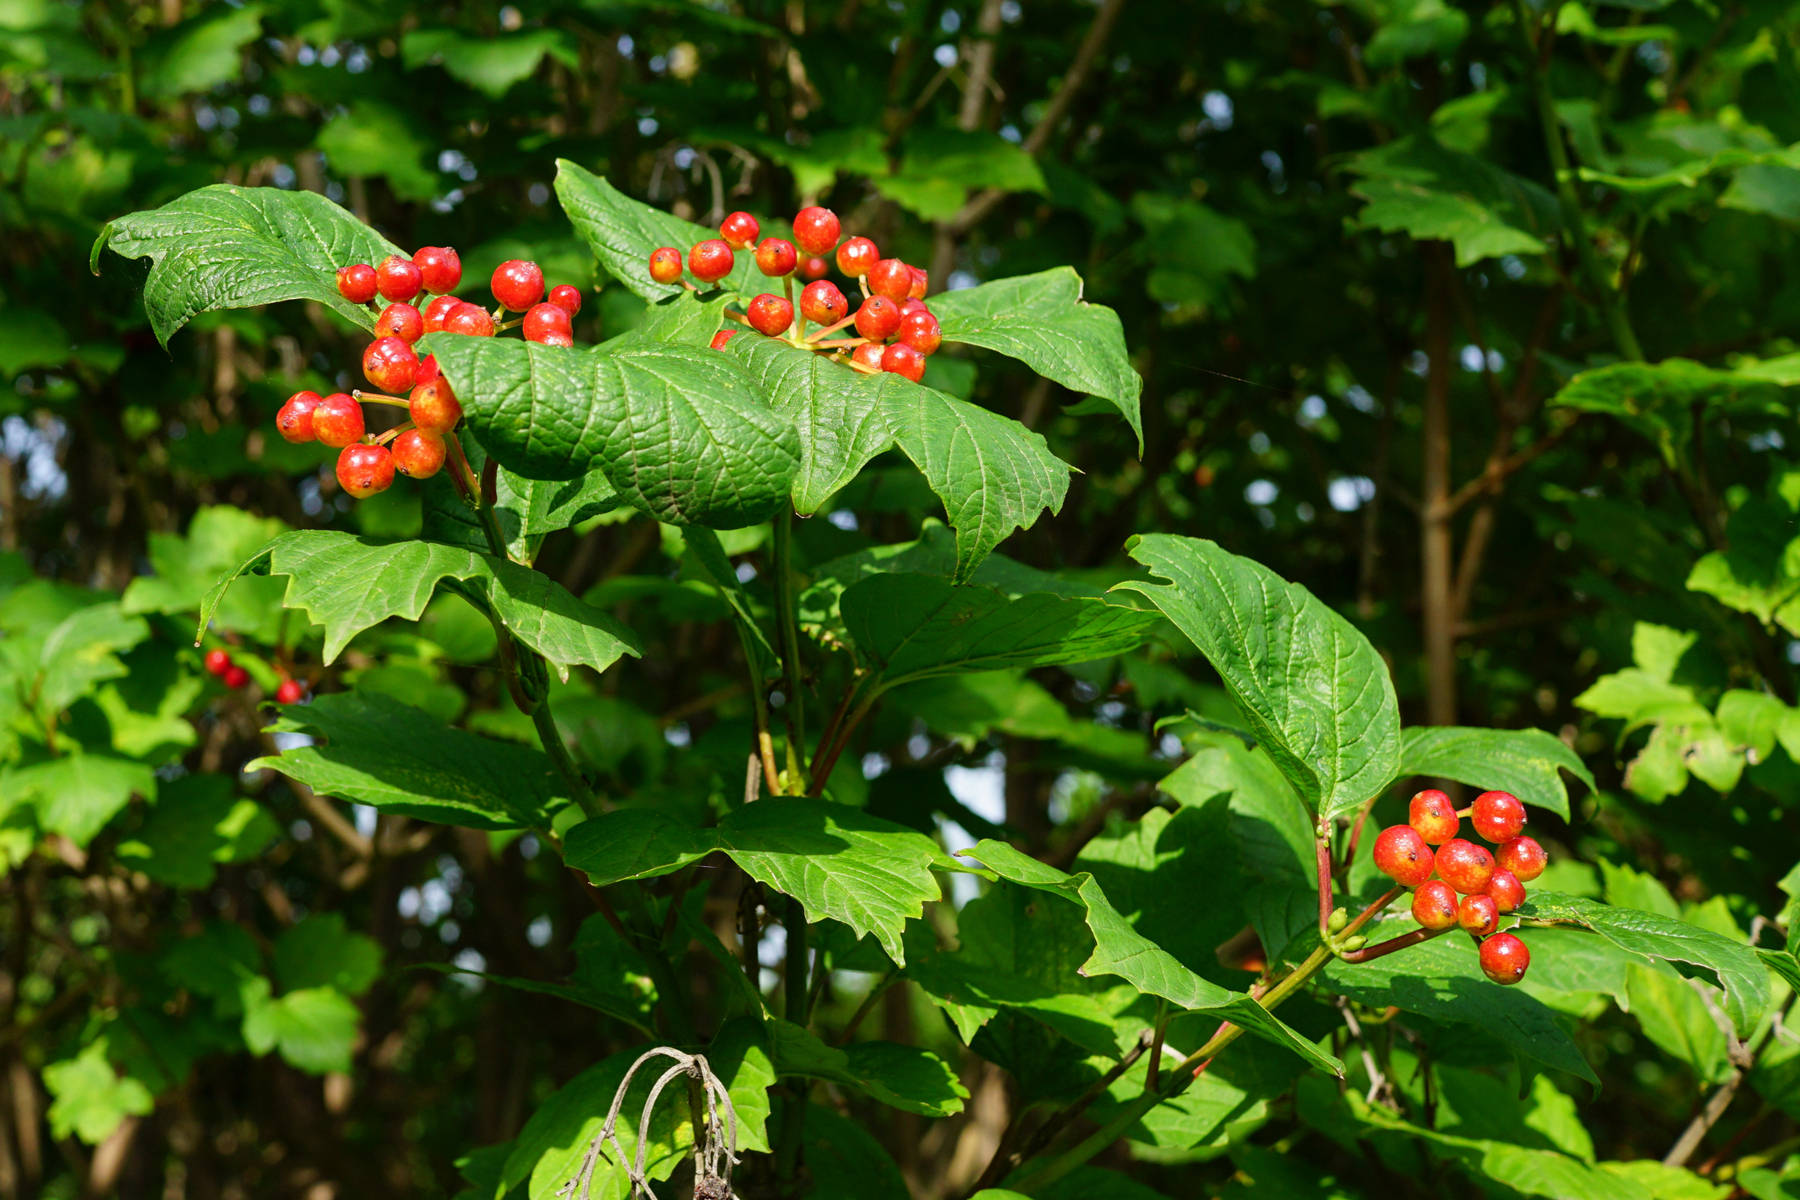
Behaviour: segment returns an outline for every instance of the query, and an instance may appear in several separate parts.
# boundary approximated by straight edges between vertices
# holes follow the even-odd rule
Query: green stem
[[[837,760],[845,748],[856,726],[872,707],[883,690],[879,687],[869,687],[849,711],[837,729],[831,745],[821,745],[819,754],[814,759],[811,784],[807,794],[814,796],[822,794]]]
[[[804,712],[801,685],[800,648],[794,590],[793,549],[793,513],[791,507],[784,504],[774,523],[773,565],[778,647],[781,659],[787,702],[783,713],[788,727],[788,767],[792,787],[798,792],[808,775],[803,757],[805,742]]]
[[[803,907],[797,899],[788,897],[784,921],[787,929],[786,976],[784,983],[784,1003],[786,1020],[805,1028],[807,1024],[807,977],[808,933]],[[791,1085],[792,1091],[783,1107],[776,1141],[777,1173],[780,1180],[791,1184],[798,1172],[804,1133],[804,1121],[807,1087],[803,1081],[797,1080]]]

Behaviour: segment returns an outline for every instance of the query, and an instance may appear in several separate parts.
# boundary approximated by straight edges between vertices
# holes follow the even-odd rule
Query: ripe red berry
[[[393,441],[391,453],[393,468],[399,472],[415,478],[427,478],[435,474],[443,467],[447,454],[447,446],[442,436],[416,429],[401,432]]]
[[[835,325],[848,314],[848,303],[840,289],[829,280],[816,280],[802,290],[800,312],[805,319],[824,326]]]
[[[917,267],[909,267],[913,279],[907,297],[914,299],[922,299],[928,291],[929,273]]]
[[[754,298],[747,307],[747,317],[751,327],[770,337],[780,336],[792,326],[794,314],[794,305],[785,298],[768,293],[763,293]]]
[[[1466,895],[1458,902],[1457,921],[1462,928],[1478,937],[1485,937],[1497,929],[1499,914],[1497,903],[1490,895]]]
[[[880,364],[883,371],[898,374],[916,383],[922,379],[926,366],[926,356],[915,348],[904,343],[896,343],[885,347]]]
[[[462,302],[450,311],[444,321],[443,330],[448,333],[477,336],[493,336],[496,331],[491,314],[474,303]]]
[[[886,347],[878,342],[867,342],[856,347],[852,354],[852,360],[876,371],[880,371]]]
[[[873,241],[865,237],[852,237],[836,249],[836,261],[841,272],[853,278],[866,275],[880,259],[879,250]]]
[[[1481,968],[1490,980],[1501,985],[1517,984],[1524,976],[1530,963],[1529,951],[1523,942],[1511,932],[1488,937],[1480,946],[1479,955]]]
[[[368,497],[386,489],[393,481],[395,468],[391,453],[386,446],[358,443],[344,447],[337,462],[336,473],[339,483],[348,494],[359,499]]]
[[[1463,895],[1484,894],[1495,870],[1495,859],[1488,850],[1464,839],[1453,839],[1439,848],[1436,857],[1437,871],[1441,878]]]
[[[785,239],[771,237],[763,240],[755,252],[755,261],[760,272],[769,277],[782,277],[794,273],[798,263],[797,251],[792,242]]]
[[[374,331],[377,337],[396,336],[411,345],[424,333],[423,315],[414,305],[404,302],[396,302],[383,309],[375,324]]]
[[[1513,873],[1501,867],[1495,871],[1488,886],[1487,895],[1494,899],[1500,913],[1509,913],[1514,911],[1525,901],[1526,891],[1523,885]]]
[[[528,341],[543,342],[550,336],[572,337],[571,315],[560,306],[546,301],[534,305],[526,312],[522,324],[523,337]]]
[[[341,448],[361,440],[366,431],[364,415],[360,404],[347,393],[335,393],[322,399],[312,412],[313,431],[318,441],[328,447]]]
[[[290,705],[298,703],[304,698],[304,690],[301,684],[291,678],[284,678],[277,687],[276,698],[277,703],[284,705]]]
[[[582,292],[572,285],[563,284],[551,288],[548,294],[548,302],[562,309],[571,317],[579,313],[583,302]]]
[[[448,381],[440,378],[415,387],[410,395],[408,404],[410,417],[417,428],[426,432],[440,434],[449,431],[462,417],[462,409]]]
[[[497,301],[510,311],[524,312],[543,298],[545,287],[543,272],[536,262],[524,260],[508,260],[496,268],[490,280],[490,288]]]
[[[390,394],[403,394],[411,389],[414,385],[419,364],[417,356],[410,345],[399,337],[383,336],[376,339],[363,353],[363,367],[365,376],[373,386]]]
[[[651,253],[649,261],[649,272],[653,280],[660,283],[671,284],[679,280],[683,272],[683,263],[680,251],[673,247],[661,247]]]
[[[206,670],[213,675],[222,677],[232,665],[232,660],[228,652],[222,649],[215,648],[207,652],[204,657],[204,665]]]
[[[452,295],[442,295],[433,298],[421,313],[422,330],[427,333],[444,330],[446,319],[454,310],[465,302]]]
[[[942,343],[941,329],[935,316],[928,311],[916,311],[902,316],[897,335],[898,341],[926,356],[933,354]]]
[[[279,431],[284,439],[292,443],[305,443],[315,441],[313,414],[322,399],[317,393],[308,390],[295,393],[288,399],[277,413],[276,422]]]
[[[760,232],[760,225],[756,218],[747,212],[737,211],[727,216],[721,224],[720,231],[722,237],[734,250],[746,249],[754,244]]]
[[[378,292],[378,280],[375,268],[367,264],[354,264],[340,268],[337,272],[337,286],[341,295],[353,303],[362,304],[371,301]]]
[[[250,681],[250,677],[247,671],[241,666],[233,664],[229,666],[221,677],[225,686],[234,690],[244,688]]]
[[[901,311],[903,316],[909,316],[916,312],[930,312],[927,304],[921,299],[914,297],[910,297],[901,302]]]
[[[462,267],[458,253],[451,247],[422,247],[413,256],[413,263],[420,269],[422,284],[425,290],[435,295],[454,291],[461,281]]]
[[[875,295],[888,297],[897,304],[909,298],[913,283],[911,268],[901,260],[890,258],[880,260],[870,269],[867,281],[870,289]]]
[[[435,381],[440,377],[441,373],[434,355],[427,354],[421,361],[415,376],[415,387]]]
[[[1432,850],[1411,826],[1397,825],[1383,830],[1376,840],[1373,849],[1373,860],[1379,870],[1405,887],[1416,887],[1428,880],[1433,872],[1434,858]]]
[[[731,338],[739,331],[722,329],[714,334],[709,344],[709,349],[720,350],[724,348]]]
[[[730,273],[736,261],[732,249],[723,239],[709,239],[698,243],[691,249],[688,261],[689,270],[697,280],[706,283],[715,282]]]
[[[1440,880],[1429,880],[1418,887],[1414,894],[1411,906],[1411,915],[1420,925],[1432,930],[1445,929],[1457,924],[1458,898],[1453,888]]]
[[[391,301],[409,301],[420,292],[422,284],[422,272],[412,261],[399,255],[389,255],[376,269],[378,289],[381,295]]]
[[[1430,845],[1441,845],[1455,837],[1460,823],[1453,803],[1446,793],[1437,789],[1426,789],[1415,794],[1409,804],[1409,823]]]
[[[1510,872],[1521,882],[1531,882],[1542,874],[1547,864],[1547,853],[1537,841],[1528,836],[1520,836],[1500,845],[1495,856],[1500,867]]]
[[[571,348],[574,344],[573,334],[554,331],[548,331],[536,340],[540,344],[562,348]]]
[[[837,244],[841,231],[838,217],[830,210],[817,206],[811,206],[801,210],[796,216],[794,223],[794,239],[798,246],[808,254],[818,256],[830,253]]]
[[[800,275],[803,280],[810,281],[818,280],[825,276],[828,270],[828,265],[825,259],[817,256],[805,258],[800,263],[798,269]]]
[[[897,331],[901,318],[897,303],[888,297],[872,296],[863,301],[855,315],[855,327],[860,335],[875,341],[885,340]]]
[[[1490,842],[1500,843],[1518,837],[1526,824],[1527,816],[1524,805],[1512,794],[1501,791],[1487,791],[1476,797],[1472,806],[1471,819],[1477,831]]]

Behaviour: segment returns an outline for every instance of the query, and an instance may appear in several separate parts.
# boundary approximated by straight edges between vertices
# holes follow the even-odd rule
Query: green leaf
[[[1404,0],[1383,13],[1382,22],[1365,48],[1364,55],[1371,68],[1396,66],[1410,58],[1452,54],[1467,36],[1470,20],[1464,12],[1448,6],[1441,0]]]
[[[586,240],[606,271],[637,296],[653,301],[683,292],[681,284],[660,284],[648,275],[649,254],[659,247],[673,246],[685,256],[694,243],[718,236],[718,231],[677,218],[661,210],[626,197],[604,179],[565,159],[558,159],[555,186],[558,199],[578,233]],[[733,271],[713,286],[749,296],[766,290],[766,279],[757,271],[752,254],[737,252]]]
[[[1725,1034],[1708,1011],[1706,1003],[1680,975],[1666,966],[1631,963],[1627,968],[1627,1005],[1646,1037],[1660,1050],[1691,1068],[1702,1083],[1722,1083],[1732,1071]]]
[[[516,743],[493,740],[450,727],[420,710],[378,694],[347,692],[319,695],[309,705],[289,707],[269,730],[273,733],[307,733],[325,740],[254,760],[246,769],[271,767],[317,791],[425,820],[482,829],[547,827],[552,813],[568,800],[547,754]]]
[[[357,99],[321,127],[315,143],[336,175],[353,179],[385,178],[399,198],[418,202],[429,201],[445,189],[426,157],[432,147],[429,133],[406,109],[368,99]]]
[[[475,35],[449,27],[408,31],[401,39],[401,52],[407,70],[412,71],[432,62],[440,63],[451,76],[473,86],[495,101],[505,95],[514,85],[535,73],[547,53],[570,67],[579,66],[579,54],[574,35],[561,29],[539,28]]]
[[[231,778],[218,775],[192,775],[159,784],[157,802],[135,837],[119,844],[114,852],[118,858],[157,882],[193,889],[206,887],[214,877],[216,864],[237,862],[254,856],[282,833],[272,818],[253,801],[236,796]]]
[[[350,1071],[360,1013],[353,1002],[333,987],[312,987],[271,998],[265,994],[253,997],[246,1006],[243,1025],[244,1042],[258,1056],[276,1049],[290,1065],[312,1074]]]
[[[126,676],[128,669],[119,656],[150,636],[149,624],[140,618],[123,616],[120,604],[109,601],[76,610],[50,630],[41,646],[31,688],[38,712],[56,714],[89,693],[97,684]]]
[[[76,753],[0,773],[0,790],[35,804],[38,826],[45,833],[61,833],[79,847],[85,847],[129,802],[133,793],[154,798],[157,784],[149,764],[105,755]]]
[[[1403,731],[1399,774],[1448,778],[1480,789],[1509,791],[1526,803],[1548,809],[1566,820],[1569,816],[1568,792],[1560,774],[1564,769],[1587,786],[1590,792],[1596,790],[1595,780],[1581,759],[1559,739],[1541,730],[1497,730],[1462,727],[1414,727]]]
[[[1214,309],[1230,303],[1232,278],[1252,279],[1256,273],[1256,242],[1248,224],[1193,199],[1146,190],[1131,197],[1131,213],[1144,228],[1144,245],[1149,251],[1150,266],[1145,278],[1146,291],[1157,302]]]
[[[95,241],[90,260],[96,272],[101,250],[108,247],[126,258],[150,258],[152,263],[144,288],[145,306],[155,333],[162,344],[197,314],[297,299],[318,301],[365,330],[373,328],[374,314],[365,306],[351,304],[337,292],[335,271],[354,262],[376,264],[400,250],[331,201],[317,193],[219,184],[195,190],[157,209],[134,213],[109,222]]]
[[[799,1076],[844,1084],[863,1092],[892,1107],[930,1117],[945,1117],[961,1112],[969,1093],[948,1063],[926,1049],[892,1042],[858,1042],[839,1048],[828,1045],[802,1026],[782,1020],[769,1020],[765,1027],[777,1076]]]
[[[1070,874],[1046,865],[1001,842],[986,839],[964,854],[977,859],[1003,878],[1023,886],[1061,896],[1085,909],[1087,925],[1094,935],[1095,949],[1081,972],[1087,975],[1118,975],[1144,992],[1167,1000],[1181,1009],[1215,1014],[1296,1053],[1311,1064],[1341,1076],[1343,1066],[1246,995],[1232,992],[1194,974],[1167,952],[1139,934],[1111,904],[1090,873]]]
[[[127,586],[121,600],[125,613],[197,614],[207,594],[225,573],[232,570],[287,528],[280,519],[259,517],[232,506],[211,504],[196,511],[185,536],[158,532],[148,534],[149,559],[155,575],[140,575]],[[274,642],[279,632],[281,584],[273,581],[236,590],[215,615],[216,626]]]
[[[273,947],[274,976],[285,992],[327,986],[354,997],[366,991],[381,971],[381,946],[372,938],[348,931],[341,913],[313,913],[283,932]]]
[[[859,1200],[909,1200],[911,1193],[901,1172],[881,1143],[863,1124],[822,1105],[808,1104],[805,1113],[805,1165],[811,1184],[803,1194],[804,1200],[842,1200],[851,1196]]]
[[[997,280],[973,288],[941,293],[927,300],[946,341],[980,346],[1014,357],[1042,375],[1075,391],[1104,398],[1116,407],[1138,437],[1141,453],[1143,436],[1140,403],[1142,380],[1130,363],[1118,314],[1112,309],[1082,300],[1083,282],[1071,267],[1059,267],[1033,275]]]
[[[1780,385],[1754,376],[1711,368],[1687,359],[1671,358],[1656,363],[1624,362],[1585,371],[1573,377],[1551,400],[1551,405],[1611,416],[1654,444],[1669,464],[1685,459],[1692,436],[1695,409],[1717,416],[1785,416],[1787,408]]]
[[[1398,772],[1401,741],[1397,701],[1385,662],[1361,633],[1299,585],[1287,583],[1265,567],[1204,540],[1157,534],[1137,537],[1128,552],[1167,584],[1130,581],[1117,586],[1144,594],[1186,635],[1217,670],[1262,746],[1322,824],[1354,810],[1386,788]]]
[[[526,477],[569,479],[599,468],[622,499],[644,512],[670,524],[735,528],[758,523],[785,501],[798,466],[799,442],[791,424],[759,398],[732,359],[708,349],[625,338],[588,349],[551,347],[523,341],[436,334],[422,340],[464,400],[465,421],[491,455]]]
[[[1457,266],[1467,266],[1491,256],[1543,253],[1560,229],[1557,201],[1547,190],[1470,154],[1463,154],[1421,137],[1405,137],[1354,156],[1348,170],[1361,177],[1349,190],[1366,202],[1357,219],[1363,227],[1405,234],[1419,240],[1443,240],[1453,243]]]
[[[42,1073],[44,1085],[52,1098],[48,1113],[53,1136],[61,1140],[72,1135],[93,1146],[103,1142],[127,1116],[145,1116],[154,1109],[154,1098],[144,1084],[133,1078],[120,1076],[106,1058],[105,1043],[96,1040],[85,1046],[77,1056],[46,1065]]]
[[[723,851],[756,880],[801,902],[810,922],[831,918],[848,925],[858,936],[873,934],[896,963],[905,962],[901,936],[906,920],[921,917],[924,903],[941,898],[933,867],[952,867],[935,844],[923,834],[837,804],[799,797],[768,798],[730,812],[715,828],[697,828],[682,819],[648,809],[625,809],[577,824],[565,837],[564,860],[569,867],[586,872],[596,886],[668,874],[715,851]]]
[[[187,93],[202,92],[240,77],[242,49],[260,36],[263,7],[253,4],[242,7],[222,6],[204,8],[200,14],[164,32],[145,49],[146,64],[141,69],[136,85],[140,94],[147,99],[168,98]]]

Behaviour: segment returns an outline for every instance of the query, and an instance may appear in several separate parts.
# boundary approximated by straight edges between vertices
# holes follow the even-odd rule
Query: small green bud
[[[1328,921],[1328,931],[1334,935],[1344,929],[1349,920],[1347,909],[1343,907],[1339,907],[1330,914]]]
[[[1346,939],[1341,945],[1340,949],[1345,953],[1349,953],[1361,950],[1369,943],[1366,935],[1359,934]]]

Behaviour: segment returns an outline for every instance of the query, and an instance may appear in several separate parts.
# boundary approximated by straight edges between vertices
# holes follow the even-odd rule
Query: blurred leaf
[[[285,992],[318,987],[329,987],[353,997],[367,990],[381,972],[381,948],[373,938],[347,931],[342,913],[312,913],[283,932],[274,944],[272,955],[275,977]]]
[[[428,201],[440,192],[439,178],[425,160],[432,147],[426,136],[402,110],[375,100],[357,100],[344,112],[333,117],[320,129],[315,143],[335,173],[347,178],[385,178],[399,198],[415,201]]]
[[[312,1074],[349,1071],[360,1015],[354,1003],[332,987],[313,987],[276,996],[256,995],[246,1006],[243,1027],[244,1043],[258,1056],[277,1049],[283,1059],[294,1067]]]
[[[72,1135],[93,1146],[107,1139],[127,1116],[150,1114],[155,1105],[150,1091],[139,1080],[120,1076],[107,1060],[103,1043],[91,1042],[77,1056],[49,1064],[43,1068],[43,1082],[52,1098],[48,1113],[52,1135],[61,1140]]]
[[[1561,227],[1555,198],[1541,187],[1482,159],[1455,151],[1415,135],[1357,154],[1347,169],[1360,177],[1350,190],[1367,202],[1356,219],[1365,227],[1406,234],[1418,240],[1444,240],[1454,244],[1457,266],[1467,266],[1489,257],[1544,252]]]
[[[135,837],[119,844],[114,851],[118,858],[152,879],[172,886],[194,889],[207,887],[214,878],[216,864],[238,862],[253,857],[280,835],[280,826],[254,801],[237,797],[230,778],[216,775],[192,775],[159,784],[157,802]]]
[[[401,38],[402,59],[409,72],[429,63],[440,63],[451,76],[473,86],[495,101],[505,95],[514,85],[534,74],[547,54],[573,69],[579,66],[579,53],[574,35],[561,29],[541,28],[475,36],[453,28],[412,29]]]
[[[161,98],[209,90],[240,77],[242,49],[261,34],[263,7],[254,4],[241,7],[226,5],[204,6],[200,14],[157,34],[143,52],[144,62],[137,79],[138,92],[146,98]]]
[[[0,782],[12,796],[28,798],[35,805],[39,828],[45,833],[61,833],[78,847],[85,847],[136,794],[153,798],[157,783],[148,764],[105,755],[74,753],[23,767],[8,768],[0,772]]]
[[[1781,387],[1765,380],[1711,368],[1687,359],[1671,358],[1653,364],[1628,362],[1596,368],[1576,375],[1552,398],[1551,405],[1611,416],[1656,445],[1666,461],[1673,463],[1685,458],[1694,427],[1693,412],[1696,408],[1711,416],[1778,416],[1786,411]]]

